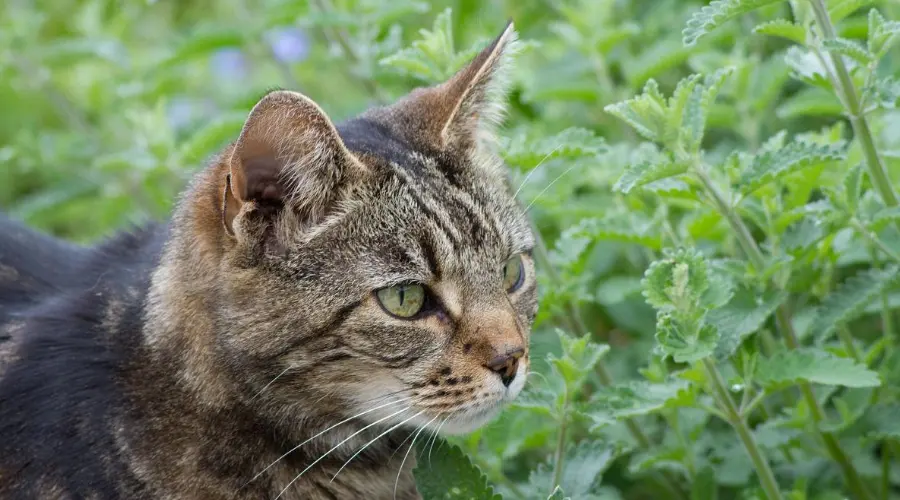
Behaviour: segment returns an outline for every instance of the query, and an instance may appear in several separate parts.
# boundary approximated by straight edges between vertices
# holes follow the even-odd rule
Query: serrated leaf
[[[612,188],[627,195],[633,189],[647,184],[656,181],[685,173],[688,169],[689,165],[683,162],[679,162],[663,160],[656,162],[646,162],[629,165]]]
[[[900,224],[900,207],[883,208],[872,215],[870,225],[869,223],[869,228],[875,231],[879,231],[891,223]]]
[[[846,157],[841,147],[833,145],[818,145],[806,142],[797,141],[775,151],[766,152],[755,157],[749,166],[742,174],[738,184],[741,192],[746,195],[751,193],[765,185],[779,180],[801,169],[828,162],[842,160]]]
[[[777,19],[775,20],[763,23],[754,27],[753,32],[759,34],[784,38],[793,41],[798,44],[805,45],[806,34],[806,30],[801,26],[785,19]]]
[[[881,58],[900,37],[900,21],[887,21],[875,8],[869,11],[868,22],[868,37],[867,44],[868,50],[876,58]]]
[[[622,102],[608,105],[604,107],[605,111],[621,119],[630,125],[641,135],[649,140],[655,141],[661,139],[666,129],[667,107],[666,101],[660,93],[656,81],[651,79],[646,82],[642,94]]]
[[[681,114],[681,122],[679,140],[686,151],[693,153],[698,153],[703,139],[707,117],[715,99],[728,76],[733,73],[734,68],[728,67],[718,70],[704,77],[702,84],[695,87]],[[670,109],[669,114],[675,114],[676,110]]]
[[[802,348],[793,350],[779,352],[769,358],[762,358],[758,361],[755,380],[766,387],[776,387],[790,385],[799,381],[829,385],[852,387],[876,387],[881,384],[877,373],[849,358],[843,358],[826,351],[812,348]]]
[[[530,170],[545,161],[556,158],[574,158],[598,155],[606,150],[606,141],[592,131],[584,128],[573,127],[564,130],[555,135],[535,140],[525,134],[521,134],[512,139],[505,140],[501,148],[504,159],[508,164],[518,166],[526,170]]]
[[[439,445],[440,453],[430,454],[424,440],[416,446],[417,466],[413,471],[417,487],[423,500],[449,500],[453,499],[466,500],[476,499],[495,500],[502,500],[502,496],[494,492],[486,477],[481,471],[460,448],[439,438]]]
[[[662,238],[652,221],[642,219],[634,214],[610,216],[602,218],[592,218],[584,219],[574,226],[566,230],[570,237],[587,237],[593,240],[606,240],[640,244],[652,249],[659,249],[662,244]]]
[[[775,3],[780,0],[715,0],[697,12],[688,19],[686,26],[682,32],[684,45],[691,46],[695,44],[699,38],[709,33],[731,19],[761,7]]]
[[[719,339],[719,333],[714,325],[702,323],[693,318],[676,314],[660,313],[657,320],[655,337],[663,353],[672,357],[674,361],[681,363],[690,363],[711,356],[715,350]]]
[[[644,275],[642,282],[643,293],[649,305],[663,311],[679,310],[684,311],[695,308],[695,304],[699,305],[700,299],[709,287],[708,264],[702,255],[694,249],[681,249],[676,250],[666,249],[664,258],[651,263]]]
[[[715,349],[715,357],[719,360],[724,360],[730,357],[737,349],[745,337],[759,330],[773,312],[787,299],[788,295],[784,292],[768,291],[760,295],[755,293],[751,290],[744,288],[735,293],[731,301],[723,307],[711,310],[707,315],[706,321],[718,329],[720,339]]]
[[[791,77],[817,87],[832,91],[832,86],[828,76],[828,71],[824,65],[826,62],[819,58],[816,54],[809,50],[798,46],[792,46],[786,52],[784,58],[785,62],[791,70]]]
[[[629,418],[652,413],[665,407],[668,402],[677,398],[681,390],[686,390],[689,386],[688,382],[684,380],[673,379],[664,383],[653,383],[646,381],[631,381],[615,385],[598,388],[585,408],[585,413],[595,421],[595,428],[606,425],[618,419]]]
[[[559,358],[550,354],[549,359],[569,386],[573,386],[589,373],[600,360],[610,349],[608,345],[591,342],[587,336],[573,337],[557,329],[563,351],[563,356]]]
[[[822,47],[829,52],[842,55],[853,59],[863,65],[866,65],[875,60],[875,55],[868,50],[859,43],[852,40],[841,38],[822,40]]]
[[[810,331],[817,339],[824,340],[830,336],[837,327],[856,318],[864,312],[866,306],[876,299],[885,288],[893,283],[898,277],[898,266],[890,266],[883,269],[874,268],[863,271],[843,282],[837,289],[827,296],[817,310],[814,321],[810,326]]]
[[[892,77],[873,79],[870,85],[865,88],[865,99],[868,104],[870,102],[884,109],[895,109],[900,98],[900,80]]]
[[[582,441],[576,445],[567,447],[563,464],[563,469],[559,485],[572,499],[585,498],[591,493],[594,486],[599,483],[599,477],[619,454],[620,449],[600,441],[587,441]]]

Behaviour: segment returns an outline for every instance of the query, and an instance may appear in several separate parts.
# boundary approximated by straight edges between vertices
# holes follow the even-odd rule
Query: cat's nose
[[[519,360],[525,353],[525,349],[521,347],[511,351],[508,351],[504,354],[496,356],[483,366],[498,374],[504,386],[508,387],[514,379],[518,369]]]

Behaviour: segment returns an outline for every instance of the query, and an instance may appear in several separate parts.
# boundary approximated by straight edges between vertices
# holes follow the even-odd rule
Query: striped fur
[[[25,264],[30,244],[46,244],[33,233],[0,256],[0,318],[7,343],[0,343],[0,496],[20,498],[293,498],[298,499],[395,498],[418,498],[412,478],[413,459],[402,460],[415,432],[465,433],[483,425],[523,388],[528,365],[528,336],[537,306],[532,233],[509,189],[489,140],[500,114],[509,56],[516,46],[512,26],[447,83],[415,91],[392,106],[374,109],[337,126],[307,97],[284,91],[270,93],[253,109],[239,138],[191,182],[168,224],[115,238],[95,249],[76,249],[50,242],[58,265],[65,282],[37,284],[27,297],[11,290],[48,277]],[[378,304],[374,290],[408,281],[429,287],[429,313],[409,321],[392,317]],[[487,365],[498,356],[520,348],[526,350],[516,376],[507,387]],[[526,278],[522,287],[510,293],[502,287],[502,265],[512,256],[523,255]],[[38,385],[37,378],[60,381]]]

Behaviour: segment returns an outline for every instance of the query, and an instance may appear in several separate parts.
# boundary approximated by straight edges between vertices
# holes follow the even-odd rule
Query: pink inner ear
[[[281,200],[284,195],[284,190],[280,179],[282,167],[276,159],[270,156],[264,156],[250,159],[242,163],[246,185],[245,192],[246,200],[275,201]]]

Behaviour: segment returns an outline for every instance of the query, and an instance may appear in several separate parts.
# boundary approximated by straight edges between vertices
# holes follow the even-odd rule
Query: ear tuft
[[[346,147],[330,119],[312,100],[298,93],[287,91],[275,91],[266,95],[253,108],[233,149],[229,164],[230,189],[226,193],[224,210],[226,229],[232,231],[231,225],[244,203],[253,202],[257,206],[283,207],[292,209],[308,220],[320,217],[334,198],[336,188],[362,172],[363,166]]]
[[[450,100],[453,104],[440,132],[440,143],[443,148],[461,141],[485,139],[492,140],[495,128],[502,122],[506,109],[506,102],[511,82],[512,63],[521,46],[511,19],[500,35],[484,49],[465,67],[440,87],[444,94],[444,98]]]

